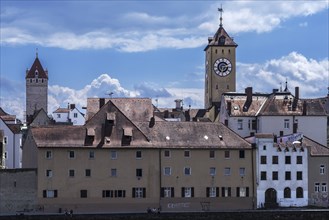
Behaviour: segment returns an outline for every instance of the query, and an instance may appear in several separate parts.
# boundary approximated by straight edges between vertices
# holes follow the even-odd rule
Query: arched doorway
[[[275,189],[271,188],[270,188],[265,191],[265,208],[276,208],[278,206],[277,201],[277,191]]]

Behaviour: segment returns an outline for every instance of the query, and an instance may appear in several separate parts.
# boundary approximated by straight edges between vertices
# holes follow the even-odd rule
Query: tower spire
[[[223,11],[222,4],[220,8],[218,8],[218,10],[220,13],[220,27],[222,27],[222,19],[223,21],[222,16]]]
[[[38,58],[38,48],[36,48],[36,58]]]

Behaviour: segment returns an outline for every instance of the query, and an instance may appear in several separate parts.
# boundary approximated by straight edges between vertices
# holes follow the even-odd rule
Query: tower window
[[[230,53],[230,49],[229,48],[228,53]]]
[[[227,83],[227,89],[229,89],[229,85]]]
[[[36,69],[35,73],[35,77],[38,77],[38,71]]]
[[[215,49],[215,54],[217,54],[217,49]]]
[[[224,49],[222,49],[222,54],[224,54]]]

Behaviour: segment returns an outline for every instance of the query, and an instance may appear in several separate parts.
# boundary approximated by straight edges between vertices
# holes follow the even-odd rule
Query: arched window
[[[291,198],[291,189],[288,187],[287,186],[284,190],[284,198]]]
[[[296,198],[303,198],[303,188],[301,187],[297,187],[296,192]]]

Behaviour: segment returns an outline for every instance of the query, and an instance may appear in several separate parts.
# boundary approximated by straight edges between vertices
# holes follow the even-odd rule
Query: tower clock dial
[[[230,61],[228,59],[224,58],[220,58],[216,60],[214,64],[214,72],[219,76],[224,77],[230,74],[232,70],[232,65]]]

